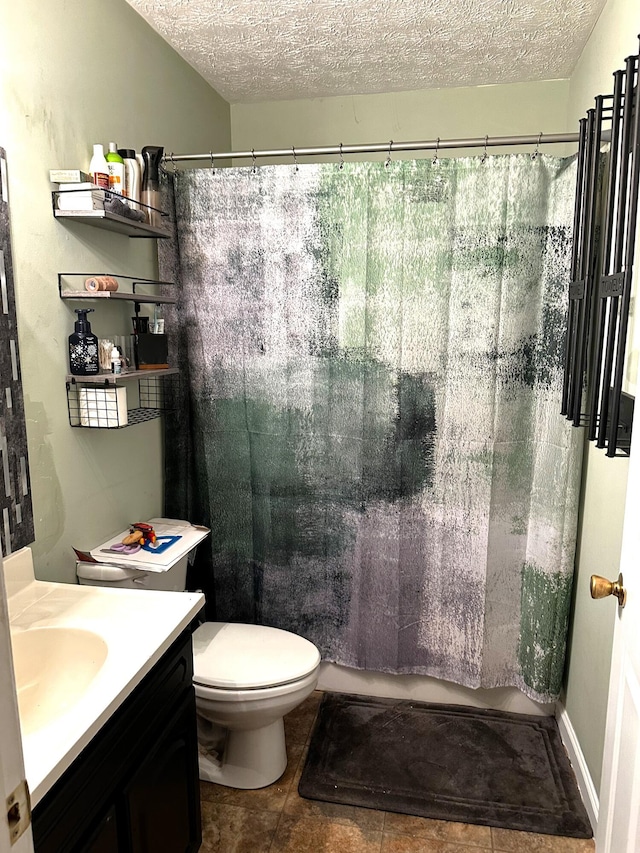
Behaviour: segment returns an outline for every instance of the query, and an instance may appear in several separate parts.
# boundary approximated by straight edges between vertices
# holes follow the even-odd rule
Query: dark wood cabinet
[[[112,807],[99,823],[93,835],[85,847],[86,853],[118,853],[119,849],[118,836],[118,825],[115,807]]]
[[[32,812],[35,853],[194,853],[200,848],[201,839],[195,698],[192,682],[193,668],[191,632],[185,631]]]
[[[188,851],[193,849],[193,825],[200,816],[195,806],[199,796],[197,777],[193,785],[192,756],[197,750],[196,731],[191,712],[191,703],[186,701],[180,709],[166,733],[140,767],[125,792],[125,801],[131,833],[131,853],[150,853],[154,851]],[[160,814],[164,820],[157,819]]]

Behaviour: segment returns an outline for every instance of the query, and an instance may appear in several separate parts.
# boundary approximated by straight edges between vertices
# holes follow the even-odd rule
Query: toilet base
[[[221,763],[216,761],[201,750],[199,754],[199,775],[200,779],[221,785],[241,789],[256,789],[268,786],[277,780],[285,771],[287,763],[283,718],[279,719],[261,728],[249,730],[228,730]]]

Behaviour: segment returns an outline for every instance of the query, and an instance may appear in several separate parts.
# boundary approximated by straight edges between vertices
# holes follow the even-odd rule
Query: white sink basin
[[[106,642],[97,634],[87,630],[65,627],[42,627],[19,631],[12,631],[11,638],[18,697],[19,715],[23,736],[43,727],[66,712],[78,702],[102,667],[107,657],[108,648]]]

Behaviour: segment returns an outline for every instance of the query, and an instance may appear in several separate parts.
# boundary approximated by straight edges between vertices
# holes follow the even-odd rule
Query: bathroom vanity
[[[191,853],[199,848],[201,839],[195,701],[192,683],[193,665],[191,635],[188,629],[177,639],[136,689],[48,793],[33,810],[33,834],[36,853],[78,852],[105,853],[160,851]]]
[[[204,596],[194,593],[111,589],[34,581],[31,551],[27,547],[4,561],[26,778],[31,792],[35,853],[137,853],[166,850],[175,853],[190,853],[200,846],[200,811],[191,625],[204,604]]]

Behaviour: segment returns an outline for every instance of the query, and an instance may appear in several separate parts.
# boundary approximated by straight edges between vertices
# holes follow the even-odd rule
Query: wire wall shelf
[[[120,429],[155,419],[176,409],[174,404],[179,380],[178,371],[170,368],[166,370],[150,371],[137,371],[119,376],[99,375],[88,377],[67,377],[66,384],[69,422],[72,427],[95,429]],[[124,383],[132,379],[137,379],[137,385]],[[152,374],[143,376],[139,374]]]
[[[174,286],[173,282],[157,280],[119,274],[107,273],[61,272],[58,275],[58,286],[60,298],[64,300],[90,300],[99,299],[120,300],[143,304],[176,304],[176,297],[157,293],[141,292],[136,288],[143,287],[156,288],[162,286]],[[98,278],[107,278],[125,282],[124,286],[131,290],[95,290],[87,290],[84,283],[88,280]]]
[[[102,193],[104,197],[96,202],[92,200],[91,204],[99,205],[99,209],[82,209],[88,190],[84,188],[66,190],[53,190],[52,195],[53,216],[60,221],[74,221],[127,235],[129,237],[165,239],[171,237],[168,213],[141,202],[135,202],[135,211],[142,211],[148,221],[141,221],[111,210],[103,209],[102,205],[111,201],[115,203],[120,202],[118,209],[129,213],[130,200],[110,190],[95,190]],[[72,208],[74,195],[78,200],[78,209]]]

